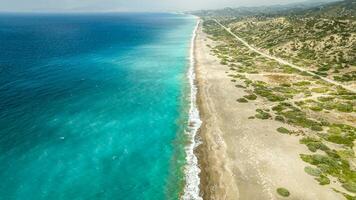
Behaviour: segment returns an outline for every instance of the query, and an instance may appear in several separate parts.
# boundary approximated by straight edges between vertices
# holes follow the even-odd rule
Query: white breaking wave
[[[200,179],[199,175],[201,171],[198,165],[198,161],[197,156],[193,153],[197,146],[198,147],[201,142],[197,140],[196,136],[200,127],[202,123],[196,101],[197,97],[197,87],[195,83],[196,77],[195,70],[195,66],[194,49],[197,30],[200,22],[198,19],[194,30],[191,41],[190,50],[190,64],[188,73],[188,77],[190,85],[190,102],[188,130],[184,132],[188,135],[189,143],[185,149],[187,162],[184,170],[185,174],[185,179],[186,183],[184,188],[184,192],[181,198],[183,200],[202,200],[199,187],[200,183]]]

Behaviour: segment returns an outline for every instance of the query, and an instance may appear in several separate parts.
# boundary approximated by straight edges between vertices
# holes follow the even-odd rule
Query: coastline
[[[192,35],[190,46],[189,65],[188,74],[187,74],[189,82],[190,88],[190,96],[189,94],[190,102],[188,125],[187,129],[185,132],[188,138],[189,142],[185,149],[186,155],[186,165],[184,169],[185,181],[186,181],[182,197],[183,200],[202,200],[200,193],[200,179],[199,175],[200,173],[200,169],[198,165],[198,159],[195,150],[200,144],[199,140],[197,140],[197,135],[202,123],[200,116],[199,110],[197,104],[197,93],[198,91],[196,83],[195,60],[195,55],[194,57],[195,49],[195,42],[198,28],[200,24],[200,19],[194,16],[196,19],[196,24],[194,29]]]
[[[201,170],[200,177],[200,193],[203,199],[238,199],[239,193],[233,178],[233,175],[228,166],[229,159],[227,157],[227,147],[222,137],[222,133],[219,127],[216,123],[217,121],[215,113],[218,114],[212,106],[214,104],[212,101],[214,97],[209,97],[211,85],[216,83],[208,81],[207,77],[210,76],[218,79],[222,77],[217,74],[207,74],[206,66],[207,67],[217,66],[218,62],[214,63],[211,62],[213,57],[210,54],[210,49],[207,47],[205,42],[207,39],[205,35],[203,37],[202,24],[201,22],[197,31],[197,36],[195,40],[194,52],[195,64],[195,69],[197,78],[196,83],[198,88],[197,101],[198,106],[202,123],[198,133],[201,143],[195,152],[198,157],[199,166]]]

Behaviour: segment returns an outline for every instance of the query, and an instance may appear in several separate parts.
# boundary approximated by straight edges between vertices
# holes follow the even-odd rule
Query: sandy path
[[[299,144],[299,137],[280,134],[275,130],[282,126],[293,130],[293,128],[273,120],[247,119],[255,114],[256,104],[261,105],[266,104],[260,98],[255,102],[251,102],[244,104],[237,103],[236,99],[245,95],[244,90],[240,88],[236,88],[229,78],[226,73],[228,68],[220,64],[218,60],[210,54],[210,50],[207,44],[213,44],[202,31],[201,27],[199,27],[195,45],[195,52],[199,107],[203,123],[200,132],[200,136],[203,144],[197,150],[200,166],[202,170],[201,177],[201,191],[204,199],[253,200],[286,199],[297,200],[328,200],[345,199],[340,195],[335,193],[329,187],[321,186],[310,176],[304,172],[305,163],[299,158],[299,153],[310,153],[305,146]],[[277,187],[284,187],[290,190],[291,196],[287,198],[280,197],[276,192]]]
[[[223,25],[215,19],[214,21],[218,24],[234,37],[242,43],[251,50],[265,57],[276,61],[280,63],[281,64],[287,65],[291,67],[300,71],[302,71],[314,76],[316,76],[325,81],[332,84],[340,86],[346,89],[355,93],[356,93],[356,89],[352,87],[345,85],[335,81],[328,78],[323,77],[316,74],[301,67],[297,66],[282,59],[277,57],[272,56],[261,51],[255,48],[250,45],[244,40],[235,34],[228,28]]]

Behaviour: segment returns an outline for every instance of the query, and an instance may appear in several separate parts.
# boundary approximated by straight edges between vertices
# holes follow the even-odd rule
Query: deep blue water
[[[177,199],[184,183],[182,171],[184,163],[184,128],[186,119],[185,104],[186,75],[191,35],[196,20],[188,16],[169,14],[0,14],[0,199],[24,199],[28,200],[51,199],[130,199]]]

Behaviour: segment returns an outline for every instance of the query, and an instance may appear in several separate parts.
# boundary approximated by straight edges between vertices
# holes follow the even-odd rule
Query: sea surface
[[[196,21],[193,17],[176,14],[147,14],[143,13],[129,14],[8,14],[0,14],[0,199],[37,200],[45,199],[52,200],[100,199],[141,200],[179,199],[184,187],[184,167],[186,162],[185,147],[188,141],[184,133],[188,119],[189,83],[187,76],[189,65],[189,51],[192,34]]]

